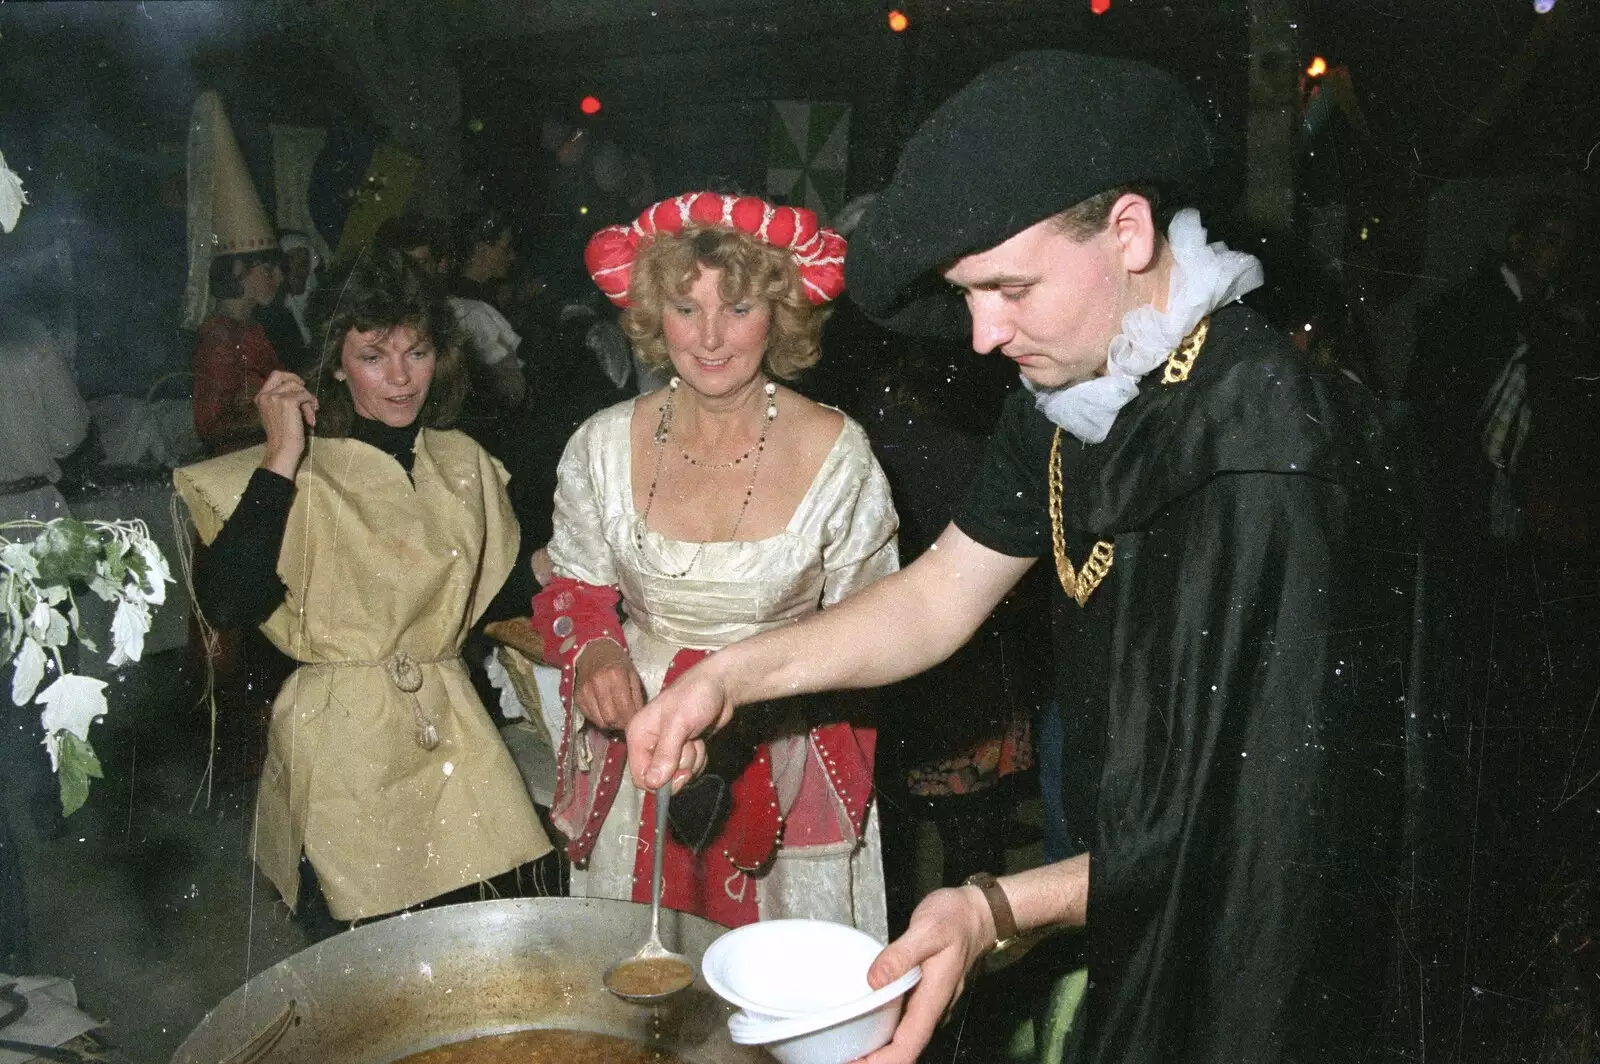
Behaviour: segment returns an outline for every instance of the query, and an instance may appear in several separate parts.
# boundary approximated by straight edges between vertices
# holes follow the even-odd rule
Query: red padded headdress
[[[815,212],[802,207],[774,206],[756,197],[738,197],[710,192],[692,192],[658,202],[642,212],[630,226],[609,226],[594,233],[585,250],[585,264],[594,282],[614,304],[627,308],[631,271],[639,250],[659,233],[678,233],[688,226],[724,226],[745,232],[771,245],[788,250],[794,258],[806,296],[814,304],[823,304],[843,292],[846,241],[834,230],[820,226]]]

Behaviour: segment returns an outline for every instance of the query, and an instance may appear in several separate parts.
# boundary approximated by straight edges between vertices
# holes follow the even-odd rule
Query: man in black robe
[[[1162,206],[1196,185],[1209,165],[1207,134],[1179,82],[1140,63],[1036,51],[995,66],[939,108],[908,143],[895,177],[853,234],[846,275],[854,300],[876,320],[905,332],[968,329],[975,350],[1010,357],[1028,387],[1008,400],[978,476],[938,543],[912,565],[837,608],[711,655],[629,723],[630,767],[645,787],[703,765],[703,736],[745,703],[821,688],[877,685],[923,670],[964,642],[1035,559],[1053,564],[1056,689],[1068,735],[1063,777],[1068,822],[1086,825],[1087,852],[1062,862],[929,895],[870,973],[879,986],[920,962],[923,974],[892,1042],[867,1064],[911,1064],[977,961],[1018,932],[1054,924],[1084,924],[1090,982],[1066,1052],[1070,1061],[1227,1064],[1359,1060],[1373,1050],[1394,918],[1386,896],[1399,826],[1416,552],[1402,473],[1373,397],[1342,373],[1312,368],[1286,339],[1234,299],[1260,282],[1259,262],[1206,241],[1196,211],[1178,211],[1168,226]]]

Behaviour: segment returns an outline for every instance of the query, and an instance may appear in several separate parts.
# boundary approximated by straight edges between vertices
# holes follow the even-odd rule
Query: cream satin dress
[[[632,501],[632,459],[629,429],[636,400],[626,400],[590,418],[573,435],[561,460],[549,554],[558,575],[620,590],[626,615],[623,631],[648,698],[658,692],[671,658],[682,648],[716,649],[778,627],[837,603],[898,568],[897,519],[885,477],[859,424],[848,419],[784,531],[762,540],[698,543],[668,539],[645,527]],[[828,845],[780,848],[770,872],[755,879],[759,918],[808,917],[850,924],[883,939],[888,932],[876,800],[859,839]],[[643,796],[626,773],[593,853],[573,871],[572,894],[579,896],[631,899]],[[802,722],[791,733],[768,742],[781,804],[798,790],[798,775],[815,752]],[[545,712],[558,749],[563,727],[585,728],[581,713],[566,721],[559,703]],[[696,556],[689,574],[674,579]]]

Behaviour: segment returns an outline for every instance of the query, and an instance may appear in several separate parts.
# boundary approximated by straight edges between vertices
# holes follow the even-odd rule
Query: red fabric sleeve
[[[558,577],[537,594],[532,601],[532,626],[541,638],[546,660],[561,669],[559,694],[567,713],[558,756],[557,786],[551,810],[553,823],[566,838],[568,858],[576,863],[587,858],[614,799],[625,764],[626,745],[620,738],[595,730],[576,730],[572,717],[572,692],[575,660],[589,641],[606,636],[627,647],[617,612],[620,595],[615,587],[593,585],[567,577]]]
[[[532,601],[532,625],[541,638],[546,661],[561,667],[560,696],[570,709],[575,660],[586,644],[596,638],[607,637],[627,648],[617,609],[621,597],[615,587],[593,585],[567,577],[558,577],[538,593]]]

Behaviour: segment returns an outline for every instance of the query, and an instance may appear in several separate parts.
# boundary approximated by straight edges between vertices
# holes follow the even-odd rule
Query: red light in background
[[[1090,10],[1095,15],[1102,15],[1108,12],[1111,6],[1111,0],[1090,0]]]
[[[595,96],[589,95],[583,97],[579,105],[581,112],[586,115],[593,115],[597,114],[601,111],[602,107],[601,101]]]
[[[1306,70],[1306,75],[1311,78],[1317,78],[1327,73],[1328,67],[1326,60],[1320,56],[1315,56]]]
[[[909,26],[909,20],[906,14],[897,9],[891,11],[888,15],[888,23],[890,30],[897,33],[904,32]]]

